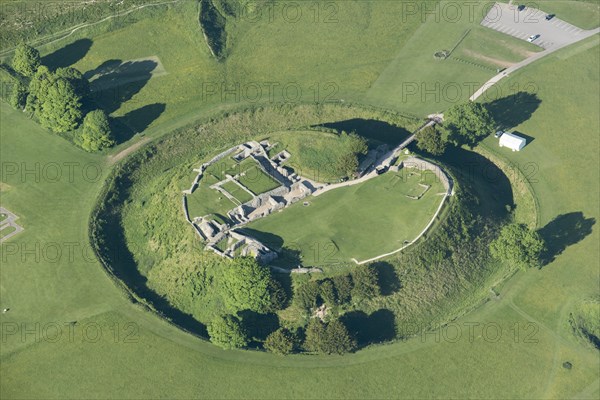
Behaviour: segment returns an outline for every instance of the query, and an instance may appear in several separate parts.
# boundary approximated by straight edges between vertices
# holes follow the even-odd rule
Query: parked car
[[[536,34],[531,36],[527,39],[528,42],[532,42],[539,38],[541,36],[540,34]]]
[[[518,7],[518,11],[522,11],[527,7],[524,5],[519,5]]]
[[[503,135],[504,132],[502,130],[498,130],[498,132],[497,130],[494,136],[496,137],[494,138],[498,138]]]
[[[547,20],[545,21],[549,21],[552,20],[555,16],[555,14],[548,14],[549,15],[546,15],[545,19]]]
[[[386,166],[378,166],[377,168],[376,166],[376,171],[377,175],[380,175],[384,173],[388,170],[388,167]]]

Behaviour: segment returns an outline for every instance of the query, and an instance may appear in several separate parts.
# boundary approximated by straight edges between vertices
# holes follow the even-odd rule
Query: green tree
[[[308,281],[298,286],[295,291],[294,298],[294,302],[300,307],[304,309],[309,310],[314,308],[318,306],[319,300],[320,290],[319,283],[315,281]]]
[[[343,323],[338,320],[333,320],[325,325],[319,318],[314,318],[309,321],[306,330],[306,336],[304,344],[305,349],[309,351],[327,354],[342,354],[353,351],[357,348],[356,340],[352,337]]]
[[[39,109],[38,115],[41,125],[54,131],[60,133],[75,129],[80,123],[82,118],[81,103],[81,99],[76,93],[72,85],[66,80],[62,78],[58,78],[49,86],[46,93],[42,96],[43,100]]]
[[[115,143],[111,136],[110,124],[105,112],[101,110],[95,110],[88,113],[85,117],[83,123],[83,131],[81,135],[80,145],[85,150],[89,152],[94,152],[113,146]]]
[[[25,107],[27,99],[28,91],[26,86],[19,81],[17,81],[13,87],[9,97],[9,101],[10,105],[16,109],[21,110]]]
[[[352,272],[352,279],[354,286],[352,292],[352,297],[363,299],[371,298],[380,295],[380,290],[378,274],[377,270],[371,266],[366,264],[356,266]]]
[[[242,327],[240,321],[231,315],[230,315],[216,317],[207,327],[211,342],[225,349],[230,349],[243,347],[248,344],[248,338],[246,333]]]
[[[80,71],[75,68],[71,67],[65,68],[58,68],[55,73],[56,78],[63,78],[70,82],[78,96],[82,99],[84,99],[88,97],[90,93],[90,88],[88,80],[86,79]]]
[[[271,278],[269,268],[259,265],[255,259],[250,257],[235,258],[224,271],[224,296],[227,307],[232,311],[249,310],[261,313],[267,312],[271,305],[271,294],[269,290],[271,283]]]
[[[270,299],[271,299],[269,311],[274,312],[279,310],[284,309],[287,303],[287,295],[283,287],[280,282],[274,279],[270,279],[269,286]]]
[[[294,352],[296,345],[296,337],[288,329],[284,328],[279,328],[279,329],[270,334],[266,339],[264,343],[264,347],[269,351],[276,354],[285,355]]]
[[[38,51],[34,48],[24,43],[21,43],[16,47],[14,56],[12,62],[12,66],[15,71],[26,77],[31,77],[35,74],[37,70],[40,65],[40,55]]]
[[[319,282],[320,295],[324,303],[328,304],[330,306],[337,304],[337,300],[334,285],[332,281],[328,279],[326,279]]]
[[[493,256],[500,260],[505,260],[515,267],[522,269],[526,269],[530,267],[539,267],[542,253],[545,249],[545,243],[538,233],[530,229],[525,224],[513,223],[503,227],[498,237],[490,245],[490,251]]]
[[[487,109],[482,103],[469,102],[452,106],[444,114],[444,126],[447,131],[449,139],[458,146],[466,144],[472,147],[476,145],[478,141],[493,132],[495,127],[495,123],[491,115]]]
[[[366,154],[368,150],[368,146],[366,140],[354,133],[350,133],[342,132],[340,136],[340,148],[341,152],[337,160],[337,164],[335,169],[339,175],[352,175],[357,172],[359,165],[358,156]]]
[[[325,331],[326,325],[318,318],[311,318],[307,326],[305,331],[305,335],[304,348],[309,351],[314,352],[321,352],[322,347],[321,346],[325,339]]]
[[[33,113],[36,113],[40,111],[42,103],[45,101],[49,87],[53,84],[56,79],[55,75],[45,66],[41,65],[38,69],[34,76],[32,78],[29,84],[29,94],[27,98],[26,110]]]
[[[434,126],[429,126],[419,131],[416,135],[417,143],[417,147],[422,150],[434,155],[438,156],[443,154],[446,150],[447,140],[442,132],[438,131]]]
[[[334,285],[338,303],[343,304],[348,303],[351,299],[352,290],[353,286],[352,281],[350,275],[338,275],[331,278]]]
[[[329,354],[335,353],[336,354],[342,354],[355,351],[357,347],[357,342],[351,335],[344,324],[338,320],[332,320],[327,325],[325,331],[325,341],[322,346],[322,352]]]

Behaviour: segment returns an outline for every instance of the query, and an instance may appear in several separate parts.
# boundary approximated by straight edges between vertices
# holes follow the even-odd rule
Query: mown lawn
[[[354,258],[360,261],[395,250],[403,246],[406,241],[412,241],[425,227],[432,218],[442,199],[439,194],[444,192],[442,184],[432,174],[411,173],[408,168],[395,173],[390,172],[357,185],[332,190],[317,197],[306,198],[307,206],[303,202],[299,202],[280,212],[253,222],[245,227],[250,234],[277,248],[282,247],[301,251],[303,265],[307,266],[347,262]],[[424,188],[419,185],[422,181],[432,186],[420,200],[414,200],[406,196],[423,193]]]
[[[184,332],[129,302],[102,271],[100,264],[77,250],[71,259],[67,249],[87,244],[87,219],[106,171],[103,158],[80,152],[65,140],[45,132],[21,114],[0,103],[0,153],[3,165],[1,204],[17,214],[26,230],[2,245],[0,307],[12,310],[0,316],[3,328],[25,325],[35,331],[35,324],[57,324],[65,329],[58,342],[34,333],[21,338],[21,331],[7,337],[0,347],[0,398],[270,398],[583,398],[596,399],[600,395],[597,352],[581,345],[570,332],[568,315],[579,303],[598,293],[598,228],[599,208],[598,119],[598,47],[578,52],[568,48],[511,76],[503,86],[536,82],[541,103],[530,117],[513,123],[517,130],[535,138],[521,153],[505,152],[504,157],[518,164],[534,163],[536,181],[532,183],[540,202],[542,228],[559,216],[577,213],[584,215],[559,219],[558,232],[577,233],[593,219],[592,231],[576,243],[554,241],[554,248],[565,250],[545,268],[520,274],[496,289],[500,296],[452,322],[448,328],[422,335],[417,325],[415,339],[367,349],[342,357],[279,357],[259,352],[223,351]],[[35,174],[24,177],[5,173],[9,162],[26,165],[71,162],[102,167],[100,180],[69,180],[67,174],[57,181],[35,181]],[[346,47],[356,64],[344,64],[343,72],[366,79],[355,81],[367,88],[379,67],[357,68],[361,47]],[[125,59],[135,58],[129,53],[149,44],[142,30],[133,29],[126,38],[113,41]],[[58,243],[63,257],[41,256],[13,254],[11,243],[31,249]],[[391,11],[386,18],[398,32],[407,28]],[[414,79],[418,63],[414,68],[394,70],[396,75]],[[112,57],[106,45],[107,56],[90,63],[91,68]],[[68,334],[69,323],[76,321],[73,340]],[[572,370],[561,368],[564,361],[572,362]],[[365,38],[366,47],[379,47]],[[161,99],[148,97],[148,105]],[[403,47],[401,39],[391,44]],[[491,138],[485,145],[495,146]]]
[[[250,168],[245,170],[245,174],[239,177],[238,181],[252,192],[257,195],[274,189],[281,185],[271,177],[264,172],[256,165]]]
[[[489,58],[512,62],[525,58],[525,52],[533,50],[534,46],[507,35],[496,35],[480,25],[486,10],[490,3],[469,4],[465,3],[441,2],[436,6],[432,4],[421,4],[417,13],[423,17],[424,22],[415,32],[403,47],[397,49],[393,59],[368,90],[366,98],[368,102],[386,107],[422,115],[443,111],[452,105],[467,100],[475,90],[496,74],[497,63],[491,63]],[[443,50],[451,50],[456,48],[451,57],[445,60],[437,60],[433,57],[434,53]],[[466,59],[476,64],[460,62],[457,57]],[[471,31],[461,43],[461,39],[469,29]],[[501,40],[500,44],[491,45],[497,39]],[[428,14],[424,10],[431,10]]]

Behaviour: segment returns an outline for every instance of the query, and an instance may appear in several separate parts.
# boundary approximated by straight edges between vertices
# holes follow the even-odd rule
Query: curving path
[[[582,30],[555,17],[552,21],[545,21],[545,12],[532,8],[528,8],[520,14],[513,5],[497,3],[489,12],[494,14],[488,14],[481,23],[481,25],[508,35],[523,39],[532,34],[542,34],[541,38],[551,42],[540,41],[539,45],[545,49],[506,69],[490,79],[471,96],[469,100],[474,101],[480,97],[491,87],[504,78],[524,67],[563,48],[586,39],[599,33],[600,28],[589,30]]]

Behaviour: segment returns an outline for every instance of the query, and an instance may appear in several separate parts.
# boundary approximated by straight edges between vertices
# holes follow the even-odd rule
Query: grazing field
[[[521,69],[499,84],[505,94],[534,82],[535,93],[501,98],[490,106],[500,124],[530,138],[526,147],[518,154],[499,148],[492,136],[479,146],[524,172],[539,202],[539,230],[549,244],[544,268],[510,274],[500,266],[474,262],[461,268],[461,261],[442,263],[443,251],[430,255],[440,259],[414,264],[419,252],[394,256],[375,265],[390,284],[383,296],[354,305],[364,321],[372,322],[381,310],[392,310],[391,326],[399,326],[409,338],[384,345],[373,346],[345,356],[280,356],[254,351],[225,351],[176,327],[130,298],[109,278],[89,248],[90,213],[111,170],[120,171],[125,165],[110,165],[108,156],[86,154],[59,136],[48,133],[21,113],[0,102],[1,205],[16,213],[27,230],[0,246],[0,309],[11,308],[0,316],[3,336],[0,351],[0,398],[217,398],[224,399],[367,398],[600,398],[599,353],[574,333],[570,313],[595,333],[597,312],[600,199],[599,129],[600,55],[596,37]],[[137,268],[139,288],[147,284],[159,291],[158,271],[170,269],[171,284],[180,282],[182,268],[215,267],[193,256],[197,239],[181,212],[181,189],[190,187],[192,166],[212,151],[267,133],[335,123],[339,125],[358,118],[383,118],[372,111],[290,108],[234,114],[218,122],[173,133],[172,130],[212,111],[250,101],[216,94],[198,99],[204,83],[301,82],[305,101],[314,102],[315,84],[320,83],[318,99],[360,101],[424,115],[447,109],[453,98],[402,94],[407,84],[447,85],[486,81],[493,71],[453,60],[435,61],[432,52],[453,46],[469,26],[474,34],[478,20],[450,24],[430,19],[421,25],[421,14],[407,15],[402,2],[337,2],[336,23],[315,23],[307,4],[299,24],[284,19],[239,22],[229,26],[229,58],[220,64],[213,60],[198,30],[195,2],[181,1],[169,11],[79,43],[85,52],[69,62],[87,73],[110,60],[130,60],[158,56],[167,73],[105,100],[114,114],[150,137],[164,135],[157,154],[138,156],[142,168],[123,184],[125,194],[112,240],[127,242],[113,255],[117,265]],[[480,201],[476,213],[505,215],[513,200],[512,189],[489,161],[465,150],[454,151],[443,160],[461,173],[460,182],[474,187]],[[542,1],[539,7],[581,26],[598,24],[597,2]],[[223,304],[211,296],[186,303],[185,314],[199,319]],[[492,55],[467,38],[455,51],[469,50],[496,59],[509,60],[513,51]],[[202,203],[189,196],[190,207],[226,210],[231,202],[214,197]],[[456,254],[471,261],[470,243],[462,243]],[[319,207],[318,199],[298,208],[303,212]],[[74,41],[88,39],[83,31],[71,37]],[[416,121],[404,121],[403,128],[413,130]],[[372,181],[378,185],[393,175],[387,174]],[[322,8],[317,21],[332,16]],[[342,196],[338,203],[351,202],[353,196]],[[372,226],[366,226],[372,236],[381,234]],[[64,46],[57,43],[45,55]],[[423,2],[433,8],[438,1]]]
[[[443,111],[453,104],[465,101],[472,95],[475,90],[496,74],[496,68],[504,67],[508,63],[524,59],[527,53],[534,51],[535,46],[507,35],[498,35],[479,25],[491,3],[477,3],[471,11],[466,3],[439,2],[419,8],[419,12],[424,22],[405,44],[394,53],[394,58],[367,91],[366,99],[369,103],[422,115]],[[451,51],[451,56],[445,60],[434,59],[434,53],[443,50]],[[499,38],[500,42],[494,45],[490,42]],[[433,12],[425,13],[425,7]],[[444,10],[456,10],[452,12]]]
[[[428,173],[412,172],[408,169],[403,169],[397,173],[390,172],[357,185],[335,189],[316,197],[309,197],[304,200],[310,205],[305,206],[303,202],[298,202],[283,211],[248,224],[245,228],[249,234],[275,249],[288,248],[301,251],[302,265],[308,266],[349,262],[353,258],[360,260],[371,258],[397,249],[416,238],[430,221],[443,198],[444,188],[435,175]],[[431,186],[420,200],[415,200],[407,197],[422,194],[424,189],[420,184]]]
[[[529,274],[514,282],[511,292],[511,303],[525,314],[538,321],[542,329],[556,334],[555,347],[550,351],[555,356],[544,391],[540,395],[556,398],[570,397],[579,394],[583,397],[597,397],[600,392],[596,374],[590,372],[599,368],[597,354],[586,352],[575,344],[568,321],[570,313],[575,311],[580,303],[598,294],[598,259],[599,247],[598,224],[600,204],[600,195],[598,188],[600,166],[597,154],[600,145],[597,131],[600,124],[598,91],[600,90],[598,41],[597,37],[564,50],[514,75],[503,83],[503,87],[531,82],[536,82],[535,99],[517,101],[513,98],[496,105],[497,117],[508,127],[533,139],[523,150],[514,153],[505,149],[498,149],[496,140],[490,136],[482,145],[493,149],[527,174],[539,202],[541,235],[548,241],[552,262],[537,273]],[[577,356],[582,364],[576,378],[562,369],[559,364]],[[568,131],[568,151],[563,144]],[[565,97],[565,93],[578,94]]]

